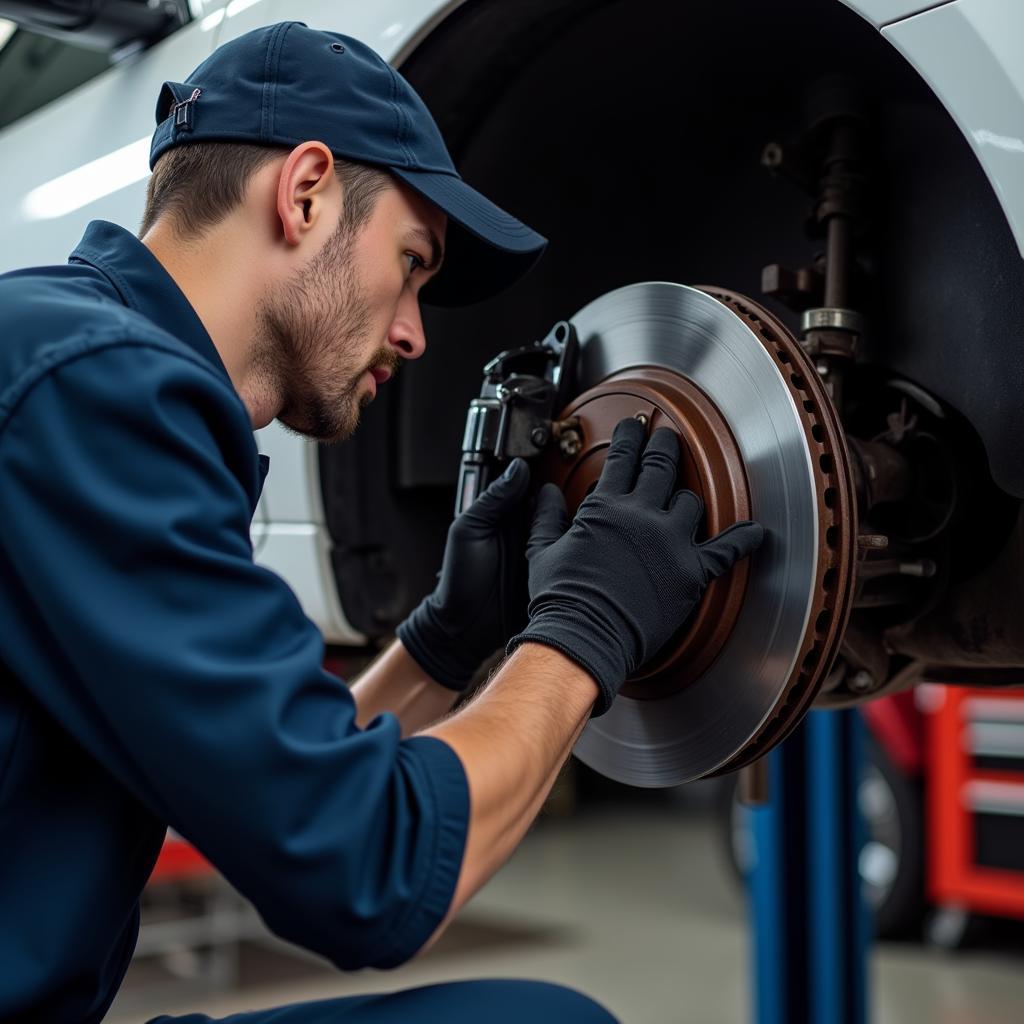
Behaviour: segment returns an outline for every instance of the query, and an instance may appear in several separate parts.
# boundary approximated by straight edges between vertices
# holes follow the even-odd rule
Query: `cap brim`
[[[547,245],[546,239],[506,212],[454,175],[390,167],[392,173],[416,192],[445,212],[449,219],[444,263],[441,272],[422,289],[421,300],[432,305],[445,307],[469,305],[497,294],[525,275],[539,259]]]

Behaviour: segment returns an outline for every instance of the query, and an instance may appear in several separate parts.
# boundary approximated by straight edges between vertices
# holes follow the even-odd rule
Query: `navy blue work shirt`
[[[323,639],[280,577],[253,562],[249,529],[264,477],[248,415],[195,311],[153,255],[129,231],[94,221],[65,266],[26,269],[0,277],[0,1020],[99,1022],[118,988],[137,939],[140,896],[169,825],[195,845],[258,909],[272,931],[347,968],[396,966],[414,954],[444,919],[461,865],[469,808],[466,774],[451,748],[433,737],[402,739],[397,718],[383,714],[362,731],[347,687],[322,669]]]

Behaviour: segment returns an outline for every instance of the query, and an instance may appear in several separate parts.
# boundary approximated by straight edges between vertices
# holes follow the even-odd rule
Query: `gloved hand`
[[[411,656],[430,677],[456,692],[467,686],[483,660],[500,647],[526,620],[524,499],[530,482],[530,472],[525,460],[517,459],[450,524],[438,585],[397,628],[397,635]]]
[[[703,514],[702,502],[692,491],[675,489],[680,443],[669,428],[656,429],[642,454],[646,429],[637,419],[627,419],[617,424],[597,488],[582,502],[570,527],[562,491],[552,483],[542,487],[527,549],[530,600],[528,626],[508,643],[508,653],[527,640],[555,647],[593,675],[601,691],[593,715],[606,712],[626,678],[657,653],[694,610],[711,578],[722,575],[738,560],[759,547],[764,529],[753,521],[734,524],[715,537],[699,544],[694,539]]]

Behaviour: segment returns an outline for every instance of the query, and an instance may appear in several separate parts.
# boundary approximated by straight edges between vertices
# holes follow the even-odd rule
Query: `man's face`
[[[259,367],[281,391],[283,403],[277,418],[288,428],[318,441],[338,441],[350,436],[358,424],[360,410],[375,398],[377,388],[395,373],[402,359],[419,358],[426,346],[417,293],[436,270],[443,251],[446,217],[441,211],[397,183],[379,195],[369,220],[354,230],[344,220],[324,245],[292,278],[266,298],[259,311]]]

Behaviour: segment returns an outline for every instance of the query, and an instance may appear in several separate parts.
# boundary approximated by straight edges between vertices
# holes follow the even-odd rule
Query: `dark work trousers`
[[[228,1017],[214,1019],[202,1014],[156,1017],[148,1024],[414,1024],[440,1022],[447,1024],[605,1024],[616,1024],[616,1020],[607,1011],[584,995],[564,987],[544,982],[500,979],[467,981],[434,985],[385,994],[365,995],[300,1003],[271,1009],[238,1013]]]

